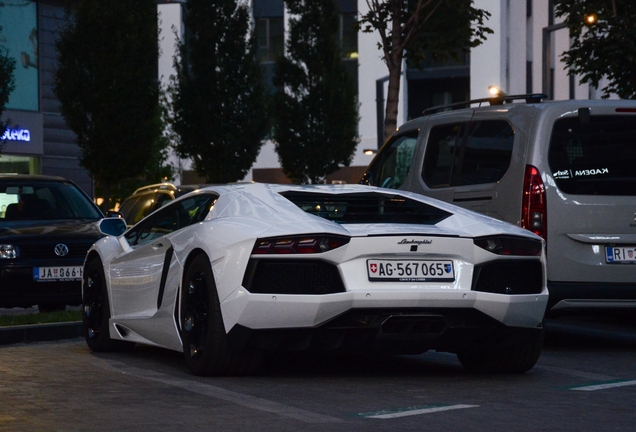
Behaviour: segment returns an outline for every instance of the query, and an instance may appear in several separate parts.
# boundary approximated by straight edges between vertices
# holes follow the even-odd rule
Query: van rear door
[[[566,281],[570,282],[636,284],[636,105],[630,104],[626,107],[614,105],[579,109],[578,115],[558,118],[554,121],[547,158],[552,177],[548,179],[547,191],[548,235],[547,256],[554,258],[548,267],[548,281],[555,282]]]

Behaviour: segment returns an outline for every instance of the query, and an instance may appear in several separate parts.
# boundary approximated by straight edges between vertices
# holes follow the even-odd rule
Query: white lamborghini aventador
[[[359,185],[313,186],[238,184],[203,188],[175,200],[126,231],[123,219],[104,219],[100,225],[105,235],[87,253],[83,276],[83,314],[86,342],[93,351],[121,350],[142,343],[184,352],[187,366],[196,375],[233,375],[254,372],[264,352],[279,350],[313,350],[351,353],[416,354],[431,350],[454,352],[469,371],[524,372],[532,368],[540,355],[544,334],[542,323],[548,298],[543,241],[527,230],[415,194]]]

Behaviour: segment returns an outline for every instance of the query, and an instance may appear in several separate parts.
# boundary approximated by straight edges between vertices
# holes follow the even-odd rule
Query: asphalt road
[[[633,431],[636,417],[636,323],[611,320],[548,320],[546,347],[536,367],[524,375],[472,375],[465,372],[454,355],[431,352],[418,356],[405,356],[379,361],[360,359],[353,361],[334,360],[318,356],[300,356],[271,359],[256,376],[237,378],[198,378],[189,374],[179,353],[139,346],[129,353],[92,354],[81,339],[0,346],[0,430],[93,431],[191,431],[195,429],[215,431],[412,431]]]

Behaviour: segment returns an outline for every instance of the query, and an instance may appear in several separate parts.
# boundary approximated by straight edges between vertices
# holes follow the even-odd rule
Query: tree
[[[69,17],[56,42],[59,63],[54,78],[54,91],[61,104],[60,110],[70,128],[77,135],[77,143],[82,150],[81,163],[103,190],[106,209],[110,204],[110,192],[124,181],[142,176],[150,167],[153,156],[162,149],[161,133],[162,129],[157,76],[158,42],[157,10],[155,0],[113,0],[106,2],[72,2],[68,11]]]
[[[274,95],[273,126],[273,137],[283,172],[295,183],[322,183],[327,175],[337,170],[340,164],[349,165],[358,142],[357,130],[358,116],[357,92],[345,71],[343,63],[343,55],[337,35],[339,19],[333,0],[314,1],[310,0],[285,0],[291,15],[289,22],[289,34],[286,44],[287,52],[286,57],[278,59],[273,82],[279,91]]]
[[[0,46],[0,116],[2,115],[8,102],[10,95],[15,88],[15,81],[13,73],[15,69],[16,60],[10,57],[8,51],[4,46]],[[2,136],[8,125],[8,121],[4,122],[0,121],[0,136]],[[0,152],[2,149],[2,142],[0,142]],[[2,31],[2,27],[0,27],[0,36]]]
[[[259,65],[256,59],[256,47],[250,23],[250,13],[246,4],[237,4],[236,0],[189,0],[185,5],[184,23],[186,31],[184,40],[179,43],[175,63],[176,75],[172,80],[170,91],[171,99],[171,126],[177,137],[176,151],[183,157],[192,159],[197,173],[211,183],[224,183],[243,179],[255,161],[267,131],[268,122],[265,107],[264,88]]]
[[[555,0],[555,13],[557,17],[564,17],[569,30],[573,45],[562,55],[570,73],[581,75],[580,83],[588,82],[597,88],[603,76],[607,78],[608,84],[602,89],[604,98],[608,98],[612,92],[625,99],[636,99],[636,3],[632,1],[600,0]]]
[[[490,15],[487,11],[473,7],[473,0],[366,0],[369,11],[361,17],[359,24],[362,31],[369,33],[377,31],[380,37],[379,47],[382,51],[389,73],[385,121],[385,139],[395,132],[397,125],[400,79],[402,72],[402,64],[404,59],[417,63],[429,55],[436,60],[442,60],[448,57],[458,58],[460,53],[466,52],[482,43],[486,38],[486,34],[494,32],[483,24]]]

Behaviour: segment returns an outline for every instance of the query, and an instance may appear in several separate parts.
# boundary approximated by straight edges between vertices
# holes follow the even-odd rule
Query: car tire
[[[460,362],[465,369],[472,373],[525,373],[534,367],[540,355],[543,345],[546,332],[542,326],[540,329],[526,329],[508,334],[503,338],[488,346],[481,346],[459,352],[457,355]]]
[[[188,266],[185,272],[180,310],[180,320],[184,353],[186,365],[194,375],[203,376],[229,376],[246,375],[254,372],[260,364],[260,356],[255,351],[235,351],[229,344],[221,313],[220,304],[212,271],[208,257],[204,254],[198,254]]]
[[[83,306],[82,310],[83,326],[83,333],[87,344],[92,351],[97,352],[102,352],[123,351],[132,348],[135,344],[130,342],[111,339],[109,331],[110,307],[103,266],[101,262],[98,258],[93,258],[86,266],[84,270],[83,283]]]

